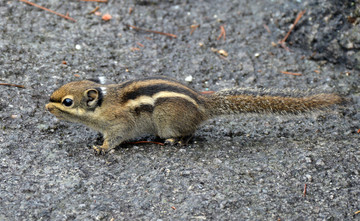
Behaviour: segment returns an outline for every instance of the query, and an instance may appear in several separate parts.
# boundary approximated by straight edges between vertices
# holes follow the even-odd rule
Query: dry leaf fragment
[[[112,18],[113,17],[109,14],[107,13],[102,16],[102,20],[107,21],[111,20]]]

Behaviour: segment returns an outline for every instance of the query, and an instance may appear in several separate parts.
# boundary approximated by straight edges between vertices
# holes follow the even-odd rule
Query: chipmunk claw
[[[100,146],[93,145],[93,149],[95,153],[95,154],[100,155],[105,155],[107,152],[108,151]]]
[[[186,136],[178,138],[169,138],[165,140],[164,144],[167,145],[173,145],[171,146],[178,145],[183,146],[187,145],[189,141],[190,141],[193,136],[191,134],[190,136]]]
[[[178,143],[178,140],[173,138],[169,138],[165,140],[164,143],[166,145],[174,146],[175,145]]]

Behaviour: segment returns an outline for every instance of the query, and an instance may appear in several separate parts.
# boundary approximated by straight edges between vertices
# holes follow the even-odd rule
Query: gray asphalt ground
[[[316,220],[349,220],[360,219],[360,174],[359,130],[360,126],[359,70],[360,66],[359,1],[287,1],[283,0],[263,1],[134,1],[128,0],[100,3],[73,1],[37,0],[36,3],[74,18],[73,22],[19,1],[7,0],[0,3],[0,83],[24,84],[25,88],[0,86],[0,220]],[[114,153],[101,156],[95,154],[90,146],[101,143],[100,135],[83,126],[60,121],[45,111],[44,106],[55,89],[69,81],[105,76],[113,83],[153,75],[169,76],[184,82],[188,76],[193,76],[189,86],[202,91],[236,87],[313,89],[340,93],[350,101],[346,104],[323,112],[312,113],[303,116],[253,115],[231,116],[210,120],[198,130],[192,142],[185,147],[150,144],[124,145],[116,149]],[[301,10],[307,10],[287,40],[288,51],[276,44],[287,32]],[[127,24],[147,29],[176,34],[177,38],[131,29]],[[103,21],[100,16],[87,13],[100,5],[99,12],[112,14],[111,21]],[[221,24],[226,31],[226,39],[217,40]],[[302,73],[301,77],[285,74],[280,71]],[[229,56],[223,57],[214,50],[225,50]],[[191,34],[191,25],[200,25]]]

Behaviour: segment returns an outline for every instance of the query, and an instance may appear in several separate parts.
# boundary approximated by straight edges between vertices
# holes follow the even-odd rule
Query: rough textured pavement
[[[0,1],[0,83],[24,84],[25,88],[0,86],[0,220],[247,220],[348,220],[359,219],[360,201],[360,161],[359,138],[360,121],[359,74],[360,64],[359,1],[288,1],[282,0],[264,1],[112,1],[100,3],[73,1],[37,0],[36,3],[76,19],[75,23],[18,1]],[[192,143],[184,147],[163,147],[155,144],[127,145],[117,148],[114,153],[103,156],[96,156],[90,147],[101,142],[100,135],[82,126],[59,121],[43,109],[52,91],[70,81],[95,77],[103,75],[115,83],[143,76],[166,75],[184,82],[189,75],[193,78],[189,85],[201,91],[214,90],[231,87],[314,89],[339,93],[348,98],[348,103],[330,110],[301,116],[264,116],[248,115],[225,117],[211,120],[199,129]],[[301,10],[307,10],[287,40],[288,51],[276,44],[286,33]],[[130,29],[127,24],[147,29],[176,34],[176,38]],[[105,22],[100,16],[87,13],[100,5],[99,12],[112,14],[112,20]],[[226,39],[218,39],[221,24],[226,29]],[[228,53],[227,58],[213,51],[222,49]],[[301,73],[301,76],[285,75],[281,71]],[[190,35],[191,25],[200,25]]]

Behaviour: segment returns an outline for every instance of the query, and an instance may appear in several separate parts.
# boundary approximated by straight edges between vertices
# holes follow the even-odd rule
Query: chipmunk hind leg
[[[157,99],[155,106],[153,114],[153,118],[155,126],[157,131],[157,135],[161,138],[166,139],[166,143],[173,144],[181,144],[186,145],[195,132],[198,126],[205,120],[205,116],[199,109],[197,105],[185,99],[182,99],[178,97],[169,97],[165,98]]]

